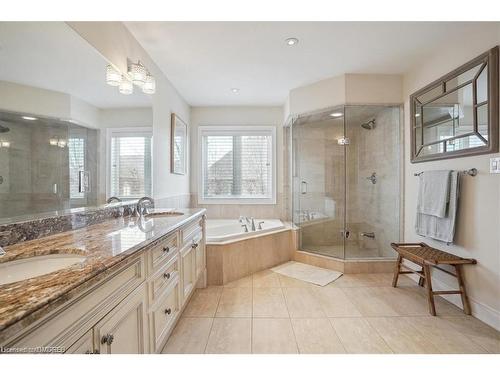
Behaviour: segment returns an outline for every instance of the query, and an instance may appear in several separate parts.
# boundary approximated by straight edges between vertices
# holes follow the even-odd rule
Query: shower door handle
[[[305,181],[301,181],[301,194],[307,194],[307,182]]]

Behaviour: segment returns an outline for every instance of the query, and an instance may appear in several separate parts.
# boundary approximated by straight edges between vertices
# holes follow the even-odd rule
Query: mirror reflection
[[[4,221],[24,215],[29,216],[80,207],[94,206],[106,203],[107,198],[114,194],[123,200],[151,194],[151,159],[152,119],[151,96],[137,90],[126,96],[115,87],[106,84],[106,69],[108,62],[91,46],[64,22],[3,22],[0,26],[0,124],[0,220]],[[119,147],[131,143],[136,147]]]
[[[488,103],[496,101],[489,98],[491,92],[498,93],[498,82],[487,73],[493,64],[498,71],[498,49],[493,49],[423,89],[411,96],[412,140],[412,162],[445,158],[473,153],[492,152],[493,144],[489,141],[492,137],[492,131],[497,131],[498,119],[494,125],[490,119],[496,117],[490,115]]]

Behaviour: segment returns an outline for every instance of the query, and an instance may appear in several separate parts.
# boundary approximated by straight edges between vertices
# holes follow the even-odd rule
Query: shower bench
[[[461,267],[465,264],[476,264],[477,260],[464,258],[433,248],[424,243],[391,243],[392,248],[398,253],[398,258],[396,263],[392,285],[393,287],[397,287],[398,276],[401,274],[409,274],[413,273],[419,276],[419,286],[426,286],[428,296],[429,310],[431,315],[436,316],[436,311],[434,301],[434,295],[453,294],[460,294],[462,301],[464,314],[471,315],[470,305],[467,296]],[[444,272],[457,278],[458,282],[459,290],[447,290],[433,291],[432,287],[430,267],[436,268]],[[403,258],[421,267],[421,271],[412,269],[402,264]],[[455,267],[455,273],[449,271],[438,266],[440,265],[447,265]]]

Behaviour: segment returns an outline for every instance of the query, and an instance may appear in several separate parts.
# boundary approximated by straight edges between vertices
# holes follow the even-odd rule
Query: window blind
[[[152,139],[150,135],[116,134],[111,135],[110,154],[110,174],[110,195],[125,198],[129,197],[133,198],[151,195],[151,144]]]
[[[272,131],[256,132],[234,131],[232,135],[230,130],[225,130],[221,133],[216,131],[206,131],[202,133],[203,163],[203,198],[270,199],[273,195],[272,177],[273,151],[273,135]]]

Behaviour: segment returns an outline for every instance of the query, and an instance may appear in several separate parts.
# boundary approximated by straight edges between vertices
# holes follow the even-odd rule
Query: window
[[[81,199],[85,198],[85,192],[80,192],[79,185],[80,171],[85,171],[85,138],[69,138],[68,141],[69,165],[70,191],[70,199]]]
[[[199,192],[199,203],[232,203],[237,204],[246,203],[276,204],[275,187],[275,128],[268,126],[220,126],[201,126],[199,130],[199,139],[201,143],[201,174]]]
[[[152,195],[152,133],[150,128],[128,128],[126,129],[108,129],[108,196],[116,196],[122,198],[135,198]]]

